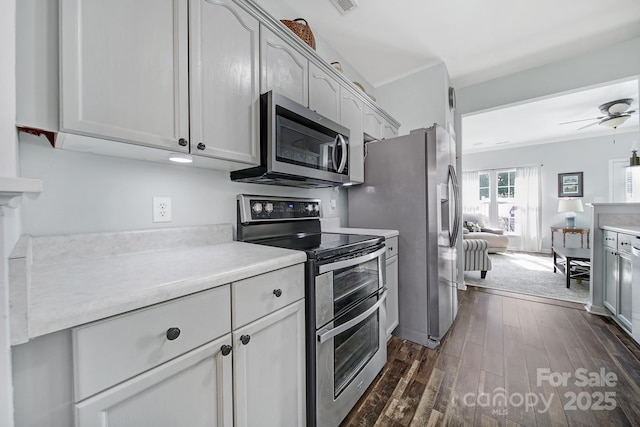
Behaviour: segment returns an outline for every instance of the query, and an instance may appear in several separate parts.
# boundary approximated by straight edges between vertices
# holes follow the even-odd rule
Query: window
[[[489,218],[491,226],[502,228],[506,233],[515,233],[517,229],[517,213],[515,197],[516,197],[516,172],[514,168],[509,170],[483,171],[478,173],[479,187],[479,191],[480,213]]]

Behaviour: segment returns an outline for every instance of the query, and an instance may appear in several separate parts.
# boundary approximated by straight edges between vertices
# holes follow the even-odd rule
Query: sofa
[[[464,264],[464,271],[480,271],[482,279],[486,278],[487,271],[492,269],[491,259],[488,254],[488,244],[486,240],[476,239],[472,239],[468,240],[463,240]]]
[[[506,252],[509,242],[508,237],[504,235],[504,231],[500,229],[491,227],[487,225],[487,219],[485,216],[478,214],[463,214],[463,239],[477,239],[486,240],[488,245],[488,253]]]

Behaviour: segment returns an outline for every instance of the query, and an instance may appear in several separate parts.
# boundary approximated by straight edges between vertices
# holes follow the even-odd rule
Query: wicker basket
[[[297,35],[301,39],[315,50],[316,49],[316,45],[314,36],[306,20],[302,18],[297,18],[293,20],[281,20],[281,22]]]

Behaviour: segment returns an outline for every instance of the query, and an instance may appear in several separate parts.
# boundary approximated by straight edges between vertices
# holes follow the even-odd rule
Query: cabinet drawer
[[[231,331],[230,318],[230,286],[226,285],[214,289],[202,292],[73,329],[73,352],[75,400],[77,402],[109,387],[165,362]],[[169,339],[169,328],[178,328],[180,332],[176,339]]]
[[[304,263],[292,266],[232,283],[232,325],[234,330],[304,297]]]
[[[387,247],[386,255],[385,255],[387,259],[393,256],[398,255],[398,237],[390,237],[392,238],[387,238],[385,241],[386,249]]]
[[[603,245],[617,250],[617,237],[618,233],[612,231],[606,230],[604,230],[603,233]]]
[[[629,253],[630,255],[631,251],[631,244],[635,238],[634,236],[620,233],[618,233],[617,236],[617,247],[619,252]]]

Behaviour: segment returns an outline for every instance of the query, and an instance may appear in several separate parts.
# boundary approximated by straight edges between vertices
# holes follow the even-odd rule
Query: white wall
[[[196,168],[190,166],[165,164],[54,149],[41,140],[33,138],[28,141],[22,138],[20,154],[22,171],[25,176],[43,179],[44,191],[36,200],[23,200],[23,233],[37,235],[124,230],[223,223],[236,223],[236,211],[235,196],[240,193],[313,197],[322,199],[324,216],[344,216],[342,223],[346,223],[346,189],[317,189],[311,190],[256,184],[237,183],[230,181],[228,172]],[[172,198],[172,223],[152,223],[152,196],[168,196]],[[332,212],[330,206],[330,198],[337,198],[337,209]]]
[[[376,96],[378,101],[388,113],[401,123],[400,134],[408,134],[411,130],[430,126],[436,123],[444,126],[447,119],[446,114],[446,91],[448,87],[448,74],[444,63],[440,63],[395,81],[379,86],[376,90]]]
[[[583,172],[584,197],[583,204],[594,202],[607,202],[609,198],[609,159],[619,159],[631,157],[631,143],[637,140],[637,135],[628,133],[616,136],[614,145],[612,136],[583,139],[556,143],[490,151],[464,155],[462,161],[463,171],[509,168],[518,166],[541,165],[541,213],[543,242],[542,247],[543,251],[550,251],[550,226],[564,226],[565,214],[557,212],[558,203],[557,190],[558,173],[575,172]],[[576,227],[590,227],[591,208],[584,206],[585,211],[576,215]],[[579,247],[579,237],[567,235],[567,246]],[[554,239],[561,239],[561,234],[557,233]]]
[[[17,149],[15,125],[16,106],[15,83],[15,13],[16,5],[15,0],[0,1],[0,68],[0,177],[15,177],[17,173]],[[13,416],[8,311],[8,284],[7,259],[11,248],[15,243],[19,228],[18,215],[14,210],[0,207],[0,426],[13,426]]]

